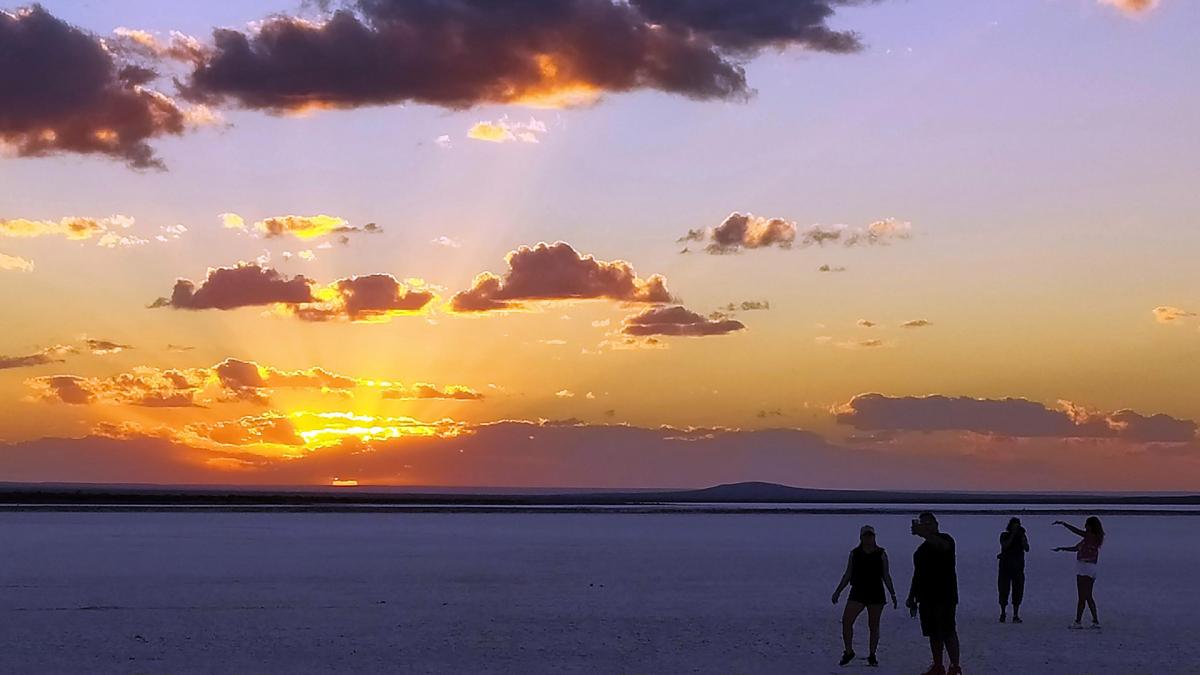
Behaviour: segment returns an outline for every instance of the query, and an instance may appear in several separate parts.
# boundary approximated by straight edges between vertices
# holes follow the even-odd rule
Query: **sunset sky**
[[[146,1],[0,3],[0,481],[280,484],[675,487],[748,480],[843,488],[1184,490],[1200,488],[1200,86],[1199,4],[1182,0],[1009,0],[989,3],[924,0],[510,0],[383,0],[169,3]]]

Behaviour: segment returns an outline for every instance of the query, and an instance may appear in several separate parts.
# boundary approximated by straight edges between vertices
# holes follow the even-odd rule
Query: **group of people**
[[[925,511],[912,521],[911,533],[923,539],[913,555],[913,577],[905,604],[914,618],[919,615],[922,632],[929,640],[933,662],[926,675],[961,675],[959,639],[956,628],[958,592],[954,538],[940,530],[936,516]],[[880,631],[880,620],[887,602],[885,587],[894,609],[899,604],[890,574],[887,553],[877,542],[874,527],[865,524],[860,530],[860,544],[850,552],[845,571],[832,597],[835,606],[847,585],[850,591],[842,617],[843,654],[839,665],[847,665],[856,657],[853,647],[853,625],[864,610],[868,613],[869,635],[868,665],[878,666],[877,650]],[[1012,606],[1012,623],[1022,623],[1020,612],[1025,582],[1025,553],[1030,550],[1028,537],[1020,519],[1013,517],[999,537],[998,570],[998,595],[1001,623],[1007,622],[1010,599]],[[1090,611],[1093,629],[1100,626],[1093,593],[1100,549],[1104,542],[1104,530],[1099,519],[1092,515],[1081,529],[1062,521],[1054,521],[1082,538],[1075,546],[1057,547],[1054,552],[1076,552],[1076,577],[1078,600],[1073,628],[1081,628],[1085,605]],[[949,658],[949,670],[944,664],[944,655]]]

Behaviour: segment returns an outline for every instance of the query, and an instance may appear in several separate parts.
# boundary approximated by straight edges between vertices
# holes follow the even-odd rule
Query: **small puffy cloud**
[[[394,387],[386,389],[381,392],[381,398],[393,400],[442,400],[475,401],[481,400],[486,397],[481,393],[469,387],[461,385],[450,385],[443,387],[425,383],[416,383],[407,387]]]
[[[1100,4],[1110,6],[1118,9],[1130,15],[1139,15],[1150,11],[1156,8],[1159,4],[1159,0],[1098,0]]]
[[[39,157],[65,153],[99,155],[119,160],[136,169],[165,169],[148,142],[156,138],[181,135],[194,123],[188,109],[147,85],[159,76],[153,69],[125,62],[99,37],[58,19],[36,4],[13,12],[0,11],[0,90],[5,104],[0,105],[0,144],[9,146],[21,157]]]
[[[434,141],[436,145],[442,148],[447,149],[451,148],[453,144],[450,136],[444,134],[437,137]]]
[[[270,238],[282,237],[288,235],[304,240],[326,236],[332,233],[344,233],[359,230],[349,225],[348,221],[343,218],[325,215],[304,216],[292,215],[271,217],[255,222],[254,227],[263,237]]]
[[[918,328],[931,326],[932,322],[925,319],[916,319],[912,320],[906,321],[901,324],[901,328]]]
[[[194,346],[169,343],[166,345],[165,349],[169,352],[181,353],[195,350]]]
[[[132,345],[123,344],[109,340],[84,337],[84,341],[87,348],[92,354],[101,355],[115,354],[127,350],[133,349]]]
[[[507,255],[508,270],[502,277],[487,272],[477,276],[471,288],[453,295],[451,306],[455,312],[479,312],[520,309],[528,302],[605,299],[629,303],[669,303],[672,298],[661,275],[653,275],[645,279],[638,277],[630,264],[624,261],[601,262],[589,255],[581,255],[565,242],[552,244],[540,243],[531,248],[523,246]]]
[[[447,248],[454,248],[456,249],[461,247],[461,243],[455,239],[445,236],[440,236],[429,242],[435,245]]]
[[[218,217],[225,229],[231,229],[242,230],[246,227],[244,218],[236,213],[227,212],[218,215]]]
[[[841,225],[833,226],[813,225],[803,229],[794,222],[779,218],[766,218],[734,212],[717,226],[706,230],[691,230],[677,241],[707,243],[704,250],[710,254],[735,254],[747,249],[775,248],[786,249],[838,243],[848,247],[863,245],[885,244],[893,240],[909,238],[912,226],[908,223],[892,219],[876,221],[864,227],[856,228]],[[822,271],[834,271],[831,267],[823,266]]]
[[[817,268],[818,272],[826,273],[830,273],[845,272],[847,268],[843,266],[832,266],[828,264],[823,264]]]
[[[47,236],[61,236],[71,240],[89,240],[95,238],[105,247],[117,246],[122,236],[120,232],[129,228],[135,223],[133,218],[121,215],[114,215],[106,218],[66,217],[56,220],[0,219],[0,236],[20,238],[33,238]]]
[[[1182,322],[1182,320],[1196,317],[1198,313],[1170,306],[1160,306],[1154,308],[1152,311],[1154,317],[1157,322],[1165,324],[1173,324]]]
[[[466,135],[469,139],[495,143],[519,142],[536,144],[540,142],[538,135],[547,133],[547,127],[543,122],[531,117],[528,122],[512,122],[506,116],[497,121],[479,121],[469,129]]]
[[[314,282],[300,275],[290,279],[271,268],[255,263],[241,262],[234,267],[210,268],[204,280],[197,284],[189,279],[177,279],[170,298],[161,298],[153,303],[151,307],[171,307],[177,309],[197,310],[208,309],[229,310],[242,307],[278,304],[299,304],[316,302],[312,287]]]
[[[0,370],[20,368],[64,362],[63,356],[76,353],[76,348],[66,345],[54,345],[40,350],[34,353],[20,356],[8,356],[0,355]]]
[[[573,398],[577,395],[572,391],[567,389],[563,389],[556,392],[555,396],[559,398]]]
[[[859,319],[856,323],[857,326],[865,328],[872,328],[877,326],[877,323],[866,319]]]
[[[866,431],[968,431],[976,433],[1016,437],[1106,438],[1119,438],[1141,442],[1190,442],[1196,439],[1197,423],[1160,414],[1147,416],[1128,410],[1107,413],[1091,411],[1067,402],[1059,402],[1059,409],[1052,409],[1040,403],[1019,398],[999,399],[936,396],[916,397],[890,397],[875,393],[859,395],[834,410],[837,421]]]
[[[34,270],[35,266],[32,261],[19,257],[0,253],[0,271],[7,271],[30,272]]]
[[[427,307],[435,297],[434,291],[419,285],[409,286],[386,274],[375,274],[339,280],[316,292],[319,302],[314,304],[291,307],[290,311],[304,321],[326,321],[340,319],[355,321],[382,321],[394,316],[418,313]]]
[[[639,313],[624,319],[622,333],[631,336],[642,337],[655,335],[695,337],[730,334],[745,329],[745,325],[738,321],[726,318],[713,318],[705,317],[680,306],[651,307]]]

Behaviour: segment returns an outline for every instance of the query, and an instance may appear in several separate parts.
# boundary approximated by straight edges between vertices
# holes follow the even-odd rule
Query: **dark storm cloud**
[[[270,16],[249,33],[224,28],[214,31],[212,48],[205,51],[182,87],[185,96],[198,101],[234,100],[241,107],[281,111],[318,107],[349,108],[411,101],[461,109],[478,104],[535,101],[558,103],[583,95],[587,101],[602,93],[652,89],[699,99],[738,99],[750,94],[741,63],[763,49],[793,46],[835,53],[855,52],[862,47],[856,34],[831,30],[826,23],[837,5],[858,4],[852,0],[640,0],[632,3],[609,0],[359,0],[345,3],[324,21],[314,22],[291,16]]]
[[[1040,403],[1024,399],[978,399],[966,397],[929,396],[923,397],[889,397],[879,394],[858,395],[835,411],[838,422],[863,430],[906,431],[965,431],[1015,437],[1116,438],[1145,442],[1188,442],[1196,439],[1197,424],[1190,420],[1182,420],[1161,414],[1147,416],[1128,410],[1107,413],[1091,411],[1063,402],[1060,409],[1051,409]]]
[[[205,279],[199,285],[188,279],[177,280],[170,298],[160,298],[150,306],[155,307],[173,307],[179,309],[213,309],[228,310],[241,307],[269,305],[279,303],[294,304],[315,302],[312,292],[312,281],[299,275],[290,279],[271,268],[252,263],[239,263],[236,267],[210,269]]]
[[[157,76],[152,70],[118,63],[99,38],[64,22],[36,4],[12,13],[0,12],[0,143],[12,146],[19,156],[31,157],[65,153],[97,154],[119,159],[136,168],[164,168],[147,141],[160,136],[182,134],[188,123],[187,114],[168,97],[142,86]]]

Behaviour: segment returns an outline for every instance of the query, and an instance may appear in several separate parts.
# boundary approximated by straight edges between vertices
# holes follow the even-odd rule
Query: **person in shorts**
[[[940,531],[938,521],[932,513],[924,512],[912,521],[912,534],[924,539],[913,554],[913,576],[906,605],[913,616],[919,615],[923,635],[929,640],[933,662],[924,675],[961,675],[960,648],[956,625],[956,612],[958,597],[954,538]],[[948,656],[951,667],[947,670],[943,662],[943,652]]]
[[[1076,552],[1077,611],[1074,623],[1070,627],[1074,629],[1082,628],[1082,619],[1085,606],[1090,610],[1092,620],[1091,627],[1098,629],[1100,625],[1093,593],[1097,573],[1099,552],[1104,543],[1105,535],[1101,522],[1098,517],[1092,516],[1085,521],[1085,527],[1080,529],[1062,521],[1055,521],[1054,524],[1061,525],[1082,538],[1080,542],[1070,547],[1056,547],[1054,551],[1069,552]]]
[[[878,666],[877,651],[880,632],[880,619],[886,604],[884,590],[885,584],[894,608],[898,605],[890,573],[886,551],[877,545],[875,529],[869,525],[864,525],[860,530],[860,544],[849,553],[845,571],[832,597],[833,605],[837,604],[842,591],[849,585],[850,593],[842,616],[842,631],[844,650],[839,665],[846,666],[856,657],[852,646],[854,623],[865,608],[868,614],[869,636],[869,654],[867,660],[869,666]]]

